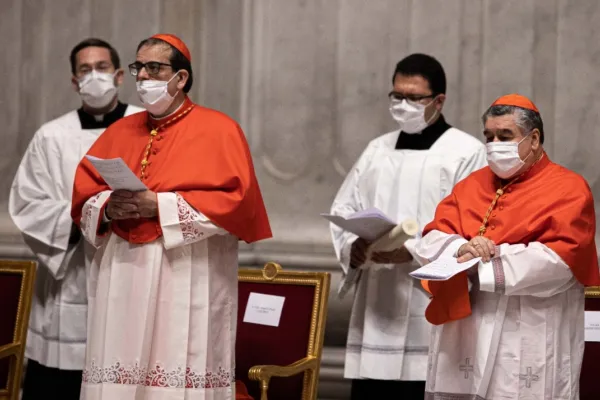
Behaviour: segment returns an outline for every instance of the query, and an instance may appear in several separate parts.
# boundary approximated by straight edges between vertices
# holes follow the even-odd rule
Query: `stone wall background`
[[[96,36],[109,41],[119,50],[123,66],[133,61],[138,41],[160,31],[179,34],[191,49],[196,80],[191,93],[192,100],[228,113],[240,122],[248,137],[276,238],[241,249],[242,264],[256,266],[273,259],[286,267],[332,272],[334,290],[341,277],[332,252],[327,225],[318,213],[327,211],[342,179],[369,140],[395,127],[388,113],[387,95],[395,62],[411,52],[426,52],[438,58],[447,70],[448,98],[444,113],[449,122],[481,139],[480,115],[497,96],[516,91],[533,98],[542,113],[546,132],[546,148],[552,159],[584,175],[595,194],[600,199],[600,170],[596,164],[600,141],[597,128],[600,123],[600,39],[600,2],[593,0],[149,0],[135,2],[119,0],[4,0],[0,2],[0,46],[5,56],[0,59],[4,87],[0,94],[0,257],[30,257],[7,214],[8,191],[19,160],[35,130],[43,123],[79,106],[79,99],[71,89],[68,55],[72,47],[85,37]],[[321,382],[321,398],[347,398],[348,384],[341,380],[344,344],[351,300],[340,302],[332,293]],[[134,81],[130,76],[121,91],[122,100],[137,104]]]

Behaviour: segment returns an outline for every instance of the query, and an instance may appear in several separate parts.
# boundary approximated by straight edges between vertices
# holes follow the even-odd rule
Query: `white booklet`
[[[126,190],[134,192],[147,190],[147,188],[121,158],[109,159],[102,159],[88,155],[86,157],[93,165],[104,180],[110,187],[113,190]]]
[[[461,263],[457,263],[457,258],[453,257],[439,257],[438,259],[408,274],[416,279],[436,281],[444,281],[468,269],[479,262],[482,258],[475,258],[469,261]]]
[[[369,241],[373,241],[381,237],[392,230],[397,224],[376,208],[370,208],[358,212],[346,217],[323,213],[321,216],[345,230],[355,234],[360,237]]]

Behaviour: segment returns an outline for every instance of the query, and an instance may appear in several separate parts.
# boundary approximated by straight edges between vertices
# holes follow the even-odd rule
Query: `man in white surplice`
[[[544,129],[538,108],[524,96],[513,94],[499,97],[484,114],[483,118],[489,167],[481,169],[460,182],[438,206],[434,219],[425,228],[414,255],[424,264],[442,257],[455,258],[459,263],[482,257],[468,272],[462,272],[445,281],[423,281],[423,285],[432,295],[425,315],[434,326],[431,335],[426,394],[426,400],[494,400],[501,399],[524,400],[578,400],[580,372],[584,348],[584,286],[598,286],[600,278],[595,240],[596,218],[591,190],[583,177],[551,161],[543,149]]]
[[[25,377],[23,400],[45,398],[49,392],[63,399],[78,399],[85,354],[87,310],[86,281],[86,262],[92,255],[91,246],[86,246],[70,216],[72,188],[76,168],[80,160],[104,129],[122,117],[142,110],[118,101],[117,87],[123,82],[123,73],[117,52],[111,45],[101,40],[90,38],[74,46],[70,57],[73,87],[83,99],[81,107],[43,125],[35,134],[23,158],[12,185],[9,202],[9,213],[39,262],[27,339],[26,356],[29,360]]]
[[[400,125],[400,130],[391,132],[372,140],[346,178],[335,199],[331,210],[332,214],[345,216],[374,206],[399,223],[406,218],[416,219],[420,229],[433,218],[435,207],[452,189],[454,185],[469,174],[485,165],[485,148],[482,143],[468,134],[448,125],[441,113],[445,101],[446,81],[444,70],[438,61],[428,55],[413,54],[398,62],[393,77],[393,89],[390,95],[390,109],[392,116]],[[335,250],[344,273],[340,295],[356,284],[346,352],[345,377],[353,380],[352,399],[371,399],[375,390],[386,389],[405,394],[406,398],[419,398],[424,392],[430,327],[423,316],[428,297],[407,273],[418,267],[405,247],[393,252],[374,254],[371,260],[365,260],[366,241],[331,224],[331,228]]]

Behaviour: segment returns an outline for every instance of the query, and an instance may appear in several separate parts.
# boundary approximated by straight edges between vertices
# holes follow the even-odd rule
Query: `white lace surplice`
[[[87,240],[100,248],[92,264],[88,282],[89,304],[88,332],[89,336],[81,399],[92,400],[164,399],[175,400],[233,399],[235,395],[234,384],[234,354],[237,308],[237,265],[238,239],[212,224],[206,217],[196,211],[176,193],[158,193],[160,223],[164,236],[148,244],[132,244],[111,233],[102,238],[96,234],[103,206],[111,192],[103,192],[89,200],[83,208],[82,229]]]
[[[350,268],[350,251],[356,236],[332,224],[331,228],[334,247],[344,274],[342,293],[356,286],[347,342],[344,377],[352,379],[404,380],[408,381],[425,380],[430,330],[430,326],[423,314],[430,299],[408,273],[419,267],[416,262],[365,269]],[[466,133],[451,127],[427,150],[395,150],[398,131],[381,136],[371,141],[345,180],[336,197],[331,209],[332,214],[344,216],[373,207],[378,208],[394,221],[401,221],[407,218],[415,218],[421,230],[433,218],[437,204],[451,191],[455,184],[486,164],[485,145]]]
[[[82,240],[76,243],[69,243],[73,222],[70,214],[72,192],[75,172],[80,161],[105,128],[84,129],[77,111],[74,110],[43,125],[34,135],[24,155],[11,186],[8,208],[11,218],[24,237],[26,243],[38,262],[28,327],[25,357],[34,360],[47,367],[65,370],[79,370],[83,368],[87,335],[86,326],[87,314],[86,265],[93,258],[94,249]],[[142,110],[129,104],[125,111],[126,116]]]
[[[491,262],[479,264],[476,282],[471,291],[472,314],[465,318],[432,327],[425,400],[490,400],[503,399],[526,400],[579,400],[579,380],[584,348],[584,287],[576,280],[567,264],[553,250],[538,241],[525,244],[500,244]],[[423,262],[443,256],[455,256],[459,247],[468,241],[461,237],[433,230],[424,237],[417,247],[417,252]]]

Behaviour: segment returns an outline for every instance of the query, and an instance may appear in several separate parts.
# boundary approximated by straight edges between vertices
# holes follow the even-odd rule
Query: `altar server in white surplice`
[[[425,54],[413,54],[398,62],[393,77],[393,89],[389,96],[391,116],[399,123],[400,129],[381,136],[371,141],[346,178],[332,205],[332,213],[344,216],[375,206],[396,222],[409,218],[416,220],[420,230],[433,219],[436,205],[450,193],[454,185],[474,171],[486,165],[485,146],[472,136],[448,125],[441,112],[445,101],[446,81],[444,70],[437,60]],[[415,399],[424,397],[430,326],[423,316],[429,298],[407,273],[419,267],[405,247],[387,253],[375,253],[370,260],[365,260],[368,242],[332,224],[331,229],[336,253],[344,273],[340,294],[355,286],[355,292],[346,351],[345,378],[353,379],[352,399],[369,399],[378,390],[388,390],[404,394],[402,398]]]
[[[124,79],[117,51],[109,44],[99,39],[87,39],[75,46],[71,53],[72,84],[83,100],[81,107],[43,125],[35,134],[24,156],[14,179],[10,194],[9,209],[11,217],[39,262],[27,339],[26,356],[29,360],[25,377],[23,400],[48,398],[49,392],[64,400],[79,399],[82,372],[85,357],[87,310],[86,279],[86,260],[91,260],[90,246],[84,249],[85,243],[70,216],[72,191],[75,173],[78,163],[105,128],[122,117],[142,110],[118,101],[118,88]]]

